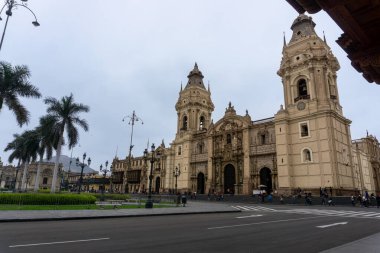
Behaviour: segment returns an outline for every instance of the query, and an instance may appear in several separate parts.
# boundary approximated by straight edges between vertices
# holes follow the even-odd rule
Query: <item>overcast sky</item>
[[[230,100],[238,113],[244,115],[247,108],[253,120],[273,117],[283,103],[283,90],[280,78],[276,73],[280,65],[284,31],[288,42],[291,36],[290,26],[298,14],[285,0],[254,1],[250,0],[91,0],[29,0],[28,5],[35,13],[41,26],[36,28],[31,24],[33,17],[26,9],[20,8],[14,11],[9,23],[0,55],[0,60],[9,62],[13,65],[27,65],[32,73],[31,82],[38,87],[43,96],[59,98],[73,93],[75,101],[90,106],[90,113],[80,115],[89,122],[90,132],[80,131],[80,144],[73,149],[73,157],[81,156],[85,151],[92,160],[92,168],[96,169],[107,160],[111,161],[117,152],[118,158],[125,158],[128,152],[131,127],[121,119],[135,111],[145,124],[135,124],[133,140],[134,148],[132,153],[136,156],[141,156],[149,138],[150,143],[160,144],[163,138],[167,147],[175,136],[177,117],[175,107],[181,82],[186,83],[188,74],[196,62],[203,73],[205,84],[210,83],[215,110],[212,116],[215,122],[223,116]],[[352,121],[351,129],[352,139],[364,137],[367,129],[373,135],[380,136],[380,123],[378,110],[380,106],[379,85],[368,83],[351,65],[344,52],[335,42],[342,32],[324,11],[312,16],[316,24],[316,31],[321,37],[324,29],[328,43],[340,63],[341,68],[338,74],[338,86],[344,115]],[[5,145],[13,139],[12,135],[37,126],[39,118],[47,112],[43,100],[23,99],[23,103],[29,108],[32,117],[29,125],[19,128],[13,115],[4,107],[0,114],[0,156],[6,164],[10,153],[3,152]],[[5,22],[5,16],[2,12],[1,28]],[[64,148],[62,153],[70,156],[70,151]]]

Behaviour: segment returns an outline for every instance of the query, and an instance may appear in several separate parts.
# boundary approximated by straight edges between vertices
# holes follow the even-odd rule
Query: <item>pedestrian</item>
[[[183,207],[185,207],[187,200],[186,194],[183,194],[182,197],[182,203]]]
[[[352,194],[351,196],[351,202],[352,206],[355,206],[355,198]]]
[[[267,198],[269,203],[272,203],[273,198],[271,193],[270,193]]]
[[[280,203],[283,204],[284,204],[284,197],[281,193],[280,198]]]
[[[328,201],[328,205],[331,206],[335,206],[335,205],[333,201],[331,196]]]
[[[365,195],[364,194],[362,198],[363,206],[368,208],[368,201]]]
[[[379,208],[380,206],[380,193],[378,193],[378,195],[376,197],[377,208]]]
[[[325,196],[324,193],[321,197],[321,205],[325,205],[326,204],[325,197]]]

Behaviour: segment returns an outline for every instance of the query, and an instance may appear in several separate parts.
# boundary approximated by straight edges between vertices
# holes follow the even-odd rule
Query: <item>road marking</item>
[[[256,215],[253,215],[247,216],[235,217],[238,218],[246,218],[259,217],[264,216],[260,214]]]
[[[324,228],[340,225],[345,225],[349,222],[338,222],[340,223],[335,223],[326,225],[316,226],[318,228]]]
[[[42,243],[29,244],[17,245],[10,245],[9,248],[24,247],[36,246],[47,245],[58,244],[75,243],[82,242],[97,241],[104,240],[108,240],[111,238],[97,238],[93,239],[87,239],[81,240],[63,241],[54,242]]]
[[[214,227],[206,228],[210,230],[216,229],[220,229],[229,228],[238,227],[254,225],[265,224],[271,223],[275,223],[291,221],[295,221],[309,219],[319,218],[323,218],[323,216],[315,216],[313,217],[302,218],[296,219],[292,219],[278,220],[262,222],[252,223],[240,224],[236,225],[222,226],[218,227]]]
[[[242,206],[237,206],[237,207],[247,211],[247,210],[251,210],[249,208]]]

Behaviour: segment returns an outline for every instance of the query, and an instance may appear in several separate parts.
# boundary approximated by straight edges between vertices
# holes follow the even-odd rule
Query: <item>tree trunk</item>
[[[36,176],[34,186],[34,192],[38,192],[39,188],[39,182],[40,176],[41,164],[43,160],[43,156],[40,156],[40,160],[38,164]]]
[[[61,153],[62,144],[63,140],[63,131],[62,134],[60,136],[57,148],[56,155],[56,159],[53,174],[52,184],[51,189],[51,193],[55,193],[56,189],[57,178],[59,162],[60,157]]]
[[[28,171],[27,172],[28,168],[28,162],[25,162],[24,165],[24,169],[22,179],[21,185],[21,189],[22,191],[26,191],[26,178]]]

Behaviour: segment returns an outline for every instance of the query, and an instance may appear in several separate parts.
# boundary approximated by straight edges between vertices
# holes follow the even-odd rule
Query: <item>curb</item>
[[[130,218],[154,216],[159,216],[180,215],[186,215],[207,214],[228,213],[239,213],[242,211],[240,210],[227,210],[223,211],[206,211],[198,212],[174,213],[168,213],[146,214],[137,214],[127,215],[129,214],[121,215],[109,215],[91,216],[87,216],[79,217],[81,216],[71,217],[67,217],[45,218],[24,218],[12,219],[0,220],[0,223],[17,222],[24,222],[45,221],[50,221],[71,220],[82,220],[99,219],[120,218]]]

